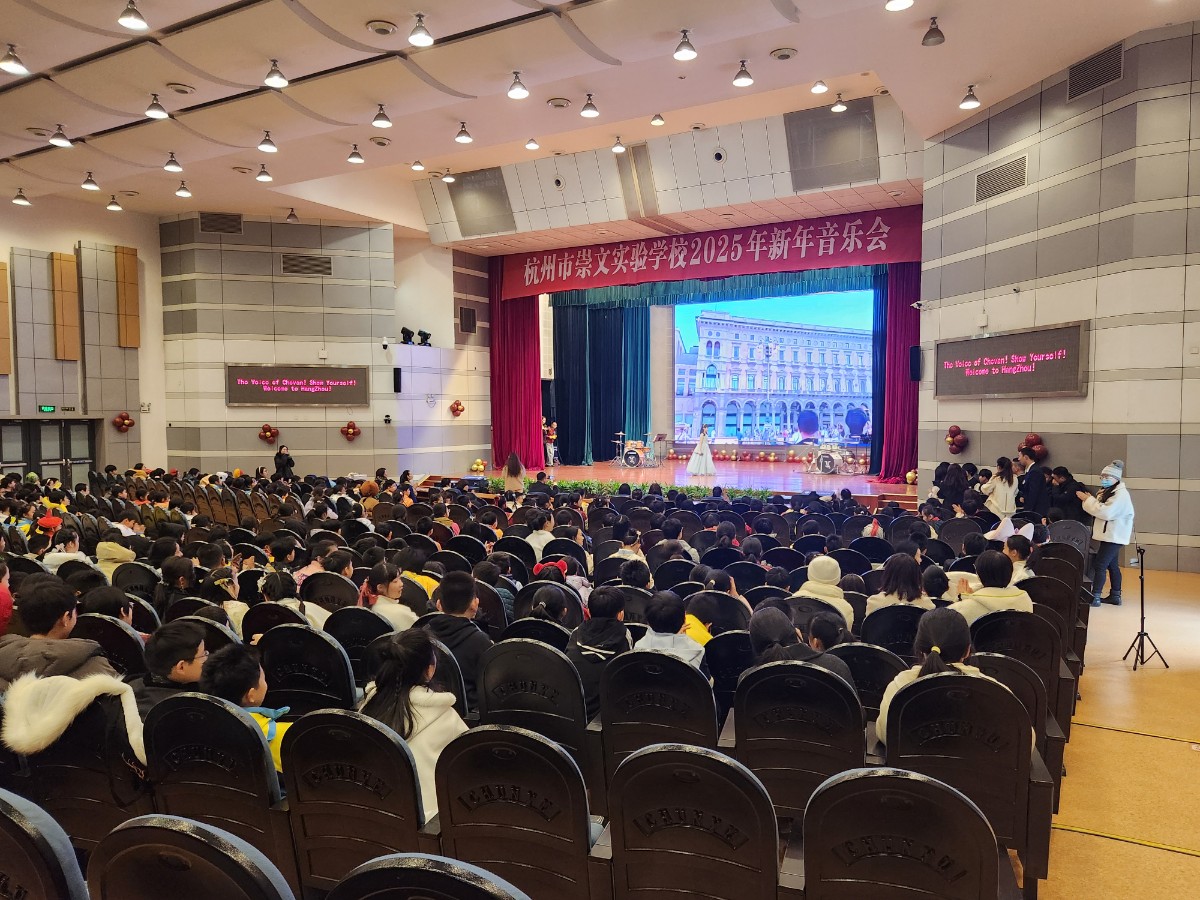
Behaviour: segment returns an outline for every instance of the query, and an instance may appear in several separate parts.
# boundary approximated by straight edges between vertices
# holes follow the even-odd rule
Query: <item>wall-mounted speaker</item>
[[[909,358],[910,380],[914,382],[921,382],[922,374],[922,355],[920,345],[914,345],[910,347]]]
[[[393,391],[398,394],[402,391],[402,367],[393,367]]]

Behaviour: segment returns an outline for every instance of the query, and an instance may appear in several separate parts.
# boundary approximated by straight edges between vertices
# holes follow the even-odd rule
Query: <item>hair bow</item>
[[[534,564],[533,573],[536,577],[545,569],[549,567],[558,568],[564,576],[567,574],[567,563],[563,560],[559,560],[552,562],[540,563]]]

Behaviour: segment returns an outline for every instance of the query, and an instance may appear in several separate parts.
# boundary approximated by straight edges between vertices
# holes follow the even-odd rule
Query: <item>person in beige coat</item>
[[[118,566],[136,559],[136,553],[122,543],[123,538],[118,530],[112,529],[106,533],[96,547],[97,567],[111,582],[113,573]]]
[[[1013,563],[1005,554],[990,550],[978,555],[975,566],[982,587],[973,591],[964,584],[960,585],[963,598],[949,607],[962,615],[969,625],[987,614],[999,611],[1012,610],[1033,613],[1033,602],[1029,595],[1017,585],[1012,585]]]

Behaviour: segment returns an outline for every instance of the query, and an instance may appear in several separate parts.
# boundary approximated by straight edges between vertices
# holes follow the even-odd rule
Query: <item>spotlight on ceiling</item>
[[[754,81],[746,66],[747,60],[740,60],[740,67],[732,82],[734,86],[741,87],[747,87],[752,85]]]
[[[55,132],[49,137],[49,143],[57,147],[68,148],[72,146],[72,143],[65,133],[60,123],[56,128]]]
[[[352,150],[347,158],[347,163],[358,164],[362,164],[366,161],[358,149],[357,143],[352,145]]]
[[[25,66],[16,52],[15,45],[11,44],[7,44],[7,50],[4,55],[0,59],[0,70],[16,76],[21,76],[29,74],[29,69]]]
[[[981,107],[981,102],[974,93],[974,85],[968,85],[967,93],[959,104],[959,108],[963,110],[971,110]]]
[[[172,151],[163,167],[165,171],[173,173],[179,173],[183,171],[183,168],[176,158],[175,154]]]
[[[273,181],[273,178],[264,164],[260,164],[260,171],[256,175],[254,180],[265,183]]]
[[[289,212],[284,221],[289,224],[298,224],[300,220],[295,211],[294,208],[289,208]]]
[[[525,148],[528,150],[535,151],[541,148],[536,139],[531,137],[525,144]]]
[[[589,92],[586,96],[586,104],[581,108],[580,115],[586,118],[596,118],[601,114],[593,101],[593,95]]]
[[[413,171],[420,172],[425,170],[424,164],[419,160],[415,160],[410,167]]]
[[[461,121],[459,130],[455,137],[455,141],[462,144],[467,144],[472,142],[473,140],[466,127],[465,121]]]
[[[940,45],[945,42],[945,36],[939,27],[937,17],[930,18],[930,25],[921,42],[923,46],[930,47]]]
[[[433,37],[424,24],[424,13],[416,13],[416,23],[409,35],[408,40],[411,45],[419,47],[428,47],[433,45],[434,41]]]
[[[185,181],[181,181],[179,186],[175,193],[176,196],[184,199],[192,197],[192,193],[188,188]]]
[[[848,107],[842,98],[840,91],[837,95],[835,102],[830,108],[832,112],[838,113],[846,111]]]
[[[416,333],[419,340],[418,346],[426,347],[430,346],[431,333],[424,330],[420,330]]]
[[[110,195],[110,200],[106,207],[107,210],[115,212],[123,211],[123,208],[114,195]]]
[[[657,127],[665,125],[666,121],[661,113],[656,113],[651,120],[650,124]]]
[[[264,135],[257,146],[260,151],[266,153],[274,153],[278,152],[278,147],[272,139],[269,131],[264,131]]]
[[[529,91],[520,79],[520,72],[513,70],[514,79],[507,92],[508,97],[518,100],[527,98],[529,95]]]
[[[413,344],[413,338],[415,333],[411,328],[405,327],[401,327],[401,343],[404,344],[409,345]]]
[[[149,25],[143,17],[136,5],[135,0],[129,0],[124,10],[117,19],[118,23],[127,29],[134,31],[145,31],[149,29]]]
[[[378,109],[372,121],[372,126],[379,128],[388,128],[392,127],[392,123],[385,111],[383,104],[378,104]]]
[[[23,188],[19,188],[11,202],[14,204],[27,207],[32,205],[30,200],[26,196],[23,191]]]
[[[275,59],[270,59],[271,66],[267,74],[264,79],[264,84],[271,88],[281,89],[287,87],[289,83],[287,79],[278,66],[278,61]]]
[[[689,61],[697,58],[698,53],[690,41],[688,29],[681,29],[681,39],[673,54],[675,59],[681,61]]]
[[[84,180],[81,184],[81,187],[86,190],[95,191],[101,190],[98,184],[94,179],[91,171],[88,171]]]
[[[145,112],[146,116],[153,119],[164,119],[169,118],[169,114],[159,101],[159,97],[157,93],[151,95],[153,99]]]
[[[453,183],[457,180],[449,170],[441,176],[441,180],[445,183],[449,184]]]
[[[618,135],[614,144],[611,149],[613,153],[617,154],[621,154],[626,152],[626,147],[623,145],[619,136]]]
[[[885,5],[885,10],[892,12],[899,12],[911,8],[914,4],[914,0],[886,0]]]
[[[816,94],[821,94],[826,93],[829,89],[825,82],[823,80],[819,80],[814,83],[810,89],[811,93]]]

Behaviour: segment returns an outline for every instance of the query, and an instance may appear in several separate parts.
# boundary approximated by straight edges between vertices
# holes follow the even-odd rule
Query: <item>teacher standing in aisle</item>
[[[294,476],[294,461],[286,445],[282,445],[274,456],[275,472],[275,478],[281,480],[291,480]]]
[[[1120,550],[1131,541],[1134,522],[1134,508],[1128,491],[1123,482],[1123,461],[1115,460],[1102,470],[1100,482],[1101,489],[1096,496],[1081,490],[1076,493],[1082,503],[1083,511],[1093,516],[1093,540],[1098,544],[1095,556],[1092,583],[1093,597],[1092,606],[1098,608],[1101,604],[1106,575],[1111,575],[1112,583],[1108,601],[1121,606],[1122,575],[1119,564]]]

